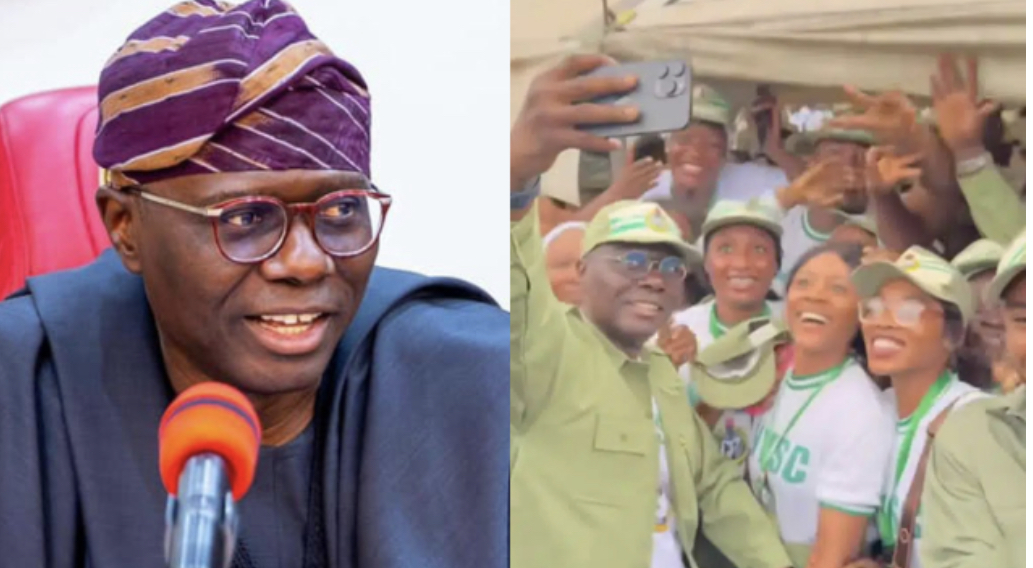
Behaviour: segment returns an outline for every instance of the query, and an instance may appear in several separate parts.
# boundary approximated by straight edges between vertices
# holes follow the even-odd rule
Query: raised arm
[[[938,72],[931,77],[932,96],[943,142],[953,156],[955,171],[950,172],[957,180],[979,232],[986,237],[1004,244],[1009,243],[1025,225],[1025,208],[1016,190],[1002,177],[984,143],[984,133],[988,117],[998,109],[992,101],[978,101],[978,67],[974,58],[966,59],[967,77],[959,71],[953,57],[942,56],[939,61]]]
[[[511,132],[511,327],[511,425],[518,427],[534,418],[546,400],[556,373],[558,357],[568,330],[564,308],[554,296],[546,273],[542,239],[537,208],[528,196],[533,196],[538,179],[555,161],[558,154],[568,148],[608,151],[615,143],[575,129],[576,124],[603,122],[621,122],[636,117],[635,110],[595,104],[576,104],[581,101],[629,89],[634,85],[634,78],[585,78],[580,75],[613,61],[597,54],[570,57],[558,66],[545,72],[533,81],[523,108]]]

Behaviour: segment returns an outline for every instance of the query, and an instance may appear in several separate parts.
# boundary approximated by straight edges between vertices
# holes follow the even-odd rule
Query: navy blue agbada
[[[315,420],[314,514],[304,536],[312,551],[304,565],[341,568],[505,568],[508,564],[508,316],[480,290],[461,282],[375,268],[359,312],[332,359],[321,386]],[[165,493],[158,472],[157,428],[162,413],[174,396],[164,370],[155,327],[140,278],[126,271],[113,251],[82,269],[31,279],[26,289],[0,304],[0,566],[26,568],[131,568],[163,566]],[[242,539],[245,543],[277,536],[254,533],[257,525],[242,517]],[[237,554],[233,566],[264,567]]]

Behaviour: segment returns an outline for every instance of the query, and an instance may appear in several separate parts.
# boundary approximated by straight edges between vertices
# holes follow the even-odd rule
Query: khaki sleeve
[[[995,165],[990,164],[976,174],[958,179],[961,190],[967,202],[973,219],[979,231],[984,237],[1005,245],[1009,244],[1013,239],[1025,226],[1025,207],[1016,191],[1001,174]]]
[[[546,273],[542,236],[539,229],[537,202],[521,220],[511,225],[511,426],[518,429],[532,421],[545,404],[553,382],[558,374],[559,364],[568,335],[564,305],[556,299]]]
[[[950,440],[944,440],[942,432],[932,450],[927,468],[921,503],[921,543],[918,549],[923,568],[982,568],[1006,566],[1007,562],[1002,553],[1003,549],[995,532],[996,523],[973,472],[955,455]]]
[[[778,530],[773,520],[757,502],[742,476],[739,466],[720,453],[717,442],[705,423],[696,412],[691,413],[695,422],[695,442],[700,452],[696,474],[702,529],[705,536],[738,568],[785,568],[792,565],[779,536]]]

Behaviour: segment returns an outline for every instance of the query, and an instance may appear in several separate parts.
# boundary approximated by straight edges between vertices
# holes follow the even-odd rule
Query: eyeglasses
[[[666,280],[684,280],[689,272],[685,263],[681,258],[672,256],[657,260],[651,260],[646,253],[639,251],[631,251],[619,256],[607,257],[612,261],[618,263],[622,271],[630,277],[637,279],[643,278],[653,271],[657,272]]]
[[[907,299],[888,302],[878,297],[863,299],[859,304],[859,321],[870,323],[877,321],[887,312],[891,314],[896,324],[905,327],[915,327],[919,324],[924,313],[928,312],[943,314],[942,310],[931,306],[927,303],[917,299]]]
[[[391,196],[372,190],[342,190],[325,195],[316,202],[287,204],[276,198],[260,196],[238,198],[210,207],[196,207],[149,193],[138,185],[123,190],[151,202],[204,217],[210,220],[218,249],[223,256],[232,262],[247,264],[262,262],[276,254],[285,242],[290,227],[296,214],[304,215],[319,247],[331,256],[339,258],[355,257],[369,250],[378,239],[392,201]]]

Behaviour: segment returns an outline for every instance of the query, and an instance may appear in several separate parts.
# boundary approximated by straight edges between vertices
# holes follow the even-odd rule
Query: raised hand
[[[919,153],[902,156],[894,155],[892,148],[881,146],[870,148],[866,154],[866,187],[871,195],[884,195],[890,192],[899,184],[906,181],[916,181],[921,175],[923,171],[919,165],[923,154]]]
[[[659,176],[665,167],[662,163],[648,157],[635,161],[633,153],[629,152],[624,166],[618,174],[610,187],[610,191],[615,191],[621,199],[639,199],[647,190],[655,185]]]
[[[619,147],[619,143],[576,129],[578,125],[634,122],[638,116],[638,110],[633,107],[591,103],[585,102],[603,96],[627,92],[635,86],[637,78],[633,76],[619,77],[584,77],[583,75],[601,66],[616,64],[613,59],[600,55],[576,55],[567,58],[560,64],[535,78],[530,87],[522,109],[511,130],[511,182],[516,187],[547,171],[562,151],[572,149],[599,152],[608,152]]]
[[[956,155],[977,155],[984,151],[983,134],[987,117],[998,109],[998,105],[991,101],[978,101],[978,66],[976,60],[970,57],[965,60],[967,79],[958,69],[956,58],[950,55],[940,55],[937,72],[930,77],[931,94],[940,134],[948,148]]]
[[[853,168],[842,163],[831,161],[822,161],[811,166],[787,187],[780,189],[775,193],[781,207],[786,210],[799,205],[808,205],[831,208],[835,208],[842,203],[844,191],[856,182]]]
[[[862,114],[850,116],[842,116],[831,120],[828,125],[833,128],[852,130],[864,130],[869,132],[883,144],[909,149],[918,147],[921,143],[920,133],[922,128],[918,121],[917,109],[902,92],[895,91],[874,95],[869,95],[852,86],[845,86],[844,91],[849,100]]]

